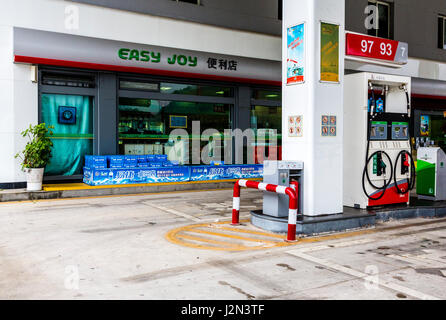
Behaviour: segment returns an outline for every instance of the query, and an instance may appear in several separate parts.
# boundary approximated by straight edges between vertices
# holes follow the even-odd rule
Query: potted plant
[[[51,158],[51,151],[53,144],[49,136],[54,133],[49,129],[55,128],[52,126],[48,126],[44,123],[36,125],[29,125],[31,126],[20,134],[24,137],[28,137],[29,141],[27,143],[25,148],[22,152],[15,155],[15,158],[19,157],[22,161],[22,170],[26,173],[27,181],[27,191],[40,191],[42,188],[43,175],[45,167]]]

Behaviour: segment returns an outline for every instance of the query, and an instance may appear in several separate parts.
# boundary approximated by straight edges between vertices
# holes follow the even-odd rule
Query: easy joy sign
[[[408,61],[408,44],[406,43],[393,40],[352,33],[346,33],[346,55],[351,56],[378,60],[400,64],[406,64]]]

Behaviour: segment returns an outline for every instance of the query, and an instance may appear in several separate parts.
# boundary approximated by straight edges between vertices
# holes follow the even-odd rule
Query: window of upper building
[[[281,20],[283,19],[283,0],[278,0],[278,19]]]
[[[192,4],[201,5],[201,0],[174,0],[172,1],[181,2],[190,3]]]
[[[373,10],[371,14],[374,14],[373,21],[372,25],[375,26],[368,29],[368,35],[375,36],[383,38],[391,38],[391,4],[386,2],[371,0],[369,0],[368,3],[369,6],[376,6],[376,10]]]
[[[440,15],[439,17],[438,15],[438,48],[442,49],[446,49],[446,16],[444,16]]]

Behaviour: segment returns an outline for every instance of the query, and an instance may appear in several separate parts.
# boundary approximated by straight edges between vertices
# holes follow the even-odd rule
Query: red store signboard
[[[391,62],[399,64],[406,64],[408,61],[408,44],[406,43],[393,40],[352,33],[346,33],[346,55],[383,61]]]

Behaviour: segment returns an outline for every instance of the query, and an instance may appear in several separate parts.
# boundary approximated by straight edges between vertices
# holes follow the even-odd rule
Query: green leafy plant
[[[44,123],[36,125],[30,125],[28,129],[27,129],[20,133],[24,137],[28,137],[29,141],[27,143],[25,148],[22,152],[15,155],[15,159],[19,157],[22,161],[22,169],[29,168],[44,168],[50,160],[51,156],[51,151],[53,144],[49,136],[53,135],[53,132],[49,129],[54,129],[54,126],[48,126]]]

